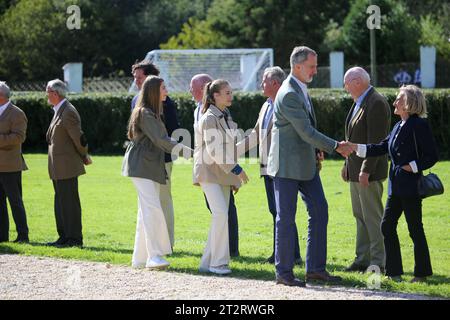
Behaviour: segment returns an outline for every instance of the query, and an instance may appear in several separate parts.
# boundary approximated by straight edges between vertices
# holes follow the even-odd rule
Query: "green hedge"
[[[80,113],[82,120],[82,126],[88,139],[91,152],[98,153],[124,153],[123,145],[126,140],[126,127],[130,112],[130,104],[133,96],[127,93],[117,94],[99,94],[70,95],[69,99]],[[311,95],[318,121],[318,127],[320,131],[338,140],[344,139],[344,122],[348,111],[352,104],[352,98],[342,90],[318,89],[311,89]],[[45,137],[53,112],[48,104],[44,93],[24,93],[13,95],[12,99],[26,114],[29,121],[28,126],[27,139],[24,145],[24,152],[47,152]],[[429,120],[441,154],[443,158],[450,158],[450,89],[439,89],[435,90],[425,90],[429,112]],[[265,99],[260,93],[239,93],[235,95],[231,111],[234,119],[242,129],[246,130],[254,126],[259,110]],[[178,115],[182,127],[187,129],[192,133],[194,103],[189,94],[178,94],[170,96],[178,105]],[[386,96],[391,106],[396,96],[396,89],[380,89],[379,91]],[[393,114],[392,125],[397,122],[398,117]]]

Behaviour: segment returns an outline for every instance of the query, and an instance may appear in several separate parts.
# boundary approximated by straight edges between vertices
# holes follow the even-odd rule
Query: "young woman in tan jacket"
[[[200,271],[221,274],[227,274],[231,273],[229,266],[230,257],[229,252],[228,225],[228,209],[230,193],[230,188],[236,189],[240,187],[241,183],[246,183],[248,178],[245,172],[237,163],[236,142],[237,124],[233,122],[227,109],[232,103],[232,91],[228,81],[218,79],[205,85],[202,115],[196,128],[196,144],[194,154],[194,184],[200,185],[210,205],[212,218],[207,244],[201,262]]]

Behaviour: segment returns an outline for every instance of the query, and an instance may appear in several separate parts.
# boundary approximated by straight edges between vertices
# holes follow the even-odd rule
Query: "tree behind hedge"
[[[272,0],[217,0],[212,2],[205,19],[192,19],[183,25],[182,32],[175,36],[171,37],[167,43],[161,44],[161,48],[166,49],[226,48],[259,48],[263,47],[274,48],[275,65],[289,66],[289,59],[293,46],[303,44],[317,49],[319,45],[323,40],[325,34],[323,30],[331,19],[341,22],[345,16],[349,5],[349,1],[305,0],[276,1]]]
[[[62,66],[68,62],[83,62],[84,77],[109,76],[107,75],[121,76],[130,74],[130,66],[137,59],[142,59],[148,51],[158,48],[160,43],[167,41],[172,34],[179,32],[183,23],[192,15],[202,18],[209,0],[179,0],[175,1],[165,0],[129,0],[125,1],[117,0],[18,0],[5,3],[0,8],[4,12],[0,19],[0,75],[2,80],[13,81],[47,80],[62,76]],[[69,5],[79,5],[81,12],[81,30],[69,30],[66,26],[66,22],[70,15],[66,11]]]

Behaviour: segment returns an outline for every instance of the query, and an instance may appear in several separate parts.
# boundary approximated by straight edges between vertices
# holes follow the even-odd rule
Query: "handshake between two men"
[[[342,142],[338,142],[338,147],[336,148],[336,152],[340,153],[343,157],[348,158],[349,155],[357,151],[357,144],[349,142],[350,141],[340,141]]]

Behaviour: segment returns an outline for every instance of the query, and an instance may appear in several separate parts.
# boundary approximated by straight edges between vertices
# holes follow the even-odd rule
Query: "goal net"
[[[260,90],[260,85],[265,68],[273,66],[273,49],[267,48],[263,49],[208,49],[186,50],[153,50],[146,55],[146,59],[155,64],[160,69],[160,75],[165,81],[167,87],[170,92],[188,92],[191,78],[196,74],[204,73],[209,74],[213,79],[222,78],[230,82],[233,90],[244,91],[255,91]]]

